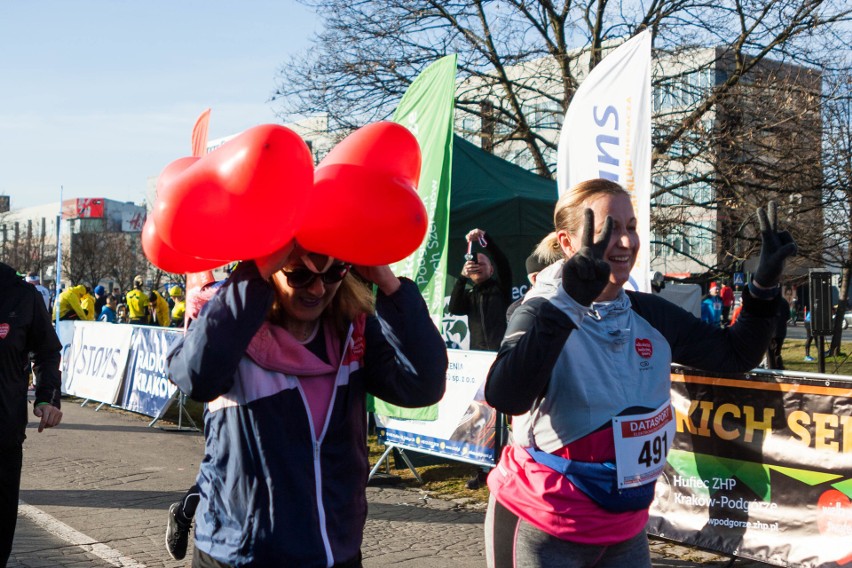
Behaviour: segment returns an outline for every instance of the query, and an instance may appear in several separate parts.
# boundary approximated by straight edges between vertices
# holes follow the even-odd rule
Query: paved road
[[[806,339],[806,334],[804,325],[800,320],[795,326],[788,323],[787,330],[787,339]],[[842,342],[852,342],[852,327],[842,330]],[[828,343],[831,341],[831,337],[827,336],[824,342]]]
[[[9,568],[100,567],[120,566],[132,568],[186,566],[190,563],[171,561],[163,546],[167,507],[193,483],[204,444],[200,434],[147,428],[147,422],[143,417],[106,410],[95,412],[93,405],[82,408],[71,400],[65,400],[63,425],[39,434],[31,427],[26,441],[19,522]],[[368,490],[370,509],[363,546],[365,568],[393,567],[408,568],[480,568],[484,566],[482,526],[484,515],[482,508],[459,502],[428,498],[421,491],[372,486]],[[655,567],[726,566],[729,559],[664,542],[652,542]],[[736,567],[760,566],[755,563],[737,561]]]

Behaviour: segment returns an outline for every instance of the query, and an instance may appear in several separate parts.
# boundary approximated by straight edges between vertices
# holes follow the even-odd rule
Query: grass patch
[[[436,497],[448,499],[464,499],[483,504],[487,503],[489,493],[487,488],[483,483],[480,488],[473,490],[467,488],[466,484],[481,468],[471,464],[449,460],[442,460],[438,463],[426,465],[417,465],[416,457],[418,453],[409,451],[408,455],[415,463],[415,468],[423,480],[422,484],[418,482],[408,467],[403,463],[397,468],[393,456],[389,456],[386,463],[378,470],[385,473],[387,464],[391,475],[397,476],[401,479],[397,486],[420,489],[429,493]],[[383,445],[379,444],[375,435],[369,435],[368,440],[368,457],[371,467],[377,463],[387,448]]]
[[[805,352],[804,348],[805,340],[787,339],[782,346],[782,357],[786,370],[793,371],[818,372],[818,363],[817,359],[818,351],[816,340],[811,343],[810,355],[816,360],[812,362],[804,362]],[[825,362],[825,374],[852,376],[852,342],[842,342],[839,355],[835,357],[826,357]],[[826,338],[825,349],[827,350],[830,344],[830,338]]]

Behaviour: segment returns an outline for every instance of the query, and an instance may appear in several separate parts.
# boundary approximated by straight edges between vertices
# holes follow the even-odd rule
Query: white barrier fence
[[[58,334],[63,345],[62,354],[62,393],[119,407],[155,418],[160,418],[170,405],[177,389],[167,378],[166,355],[170,346],[182,336],[182,331],[177,329],[97,322],[62,321],[59,327]]]

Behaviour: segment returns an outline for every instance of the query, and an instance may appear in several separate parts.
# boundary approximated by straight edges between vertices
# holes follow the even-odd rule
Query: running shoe
[[[813,357],[809,356],[805,356],[804,359],[804,361],[809,362],[813,362],[815,359]]]
[[[168,553],[174,560],[180,560],[184,558],[187,552],[188,540],[191,525],[191,521],[184,520],[185,518],[181,510],[181,502],[175,502],[169,508],[169,514],[165,542]]]

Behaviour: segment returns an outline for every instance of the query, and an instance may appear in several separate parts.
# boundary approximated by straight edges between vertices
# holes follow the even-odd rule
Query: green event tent
[[[465,236],[471,229],[480,228],[491,234],[509,259],[513,274],[513,287],[528,286],[524,261],[541,239],[553,230],[553,212],[557,197],[557,185],[555,181],[538,175],[491,154],[454,135],[450,200],[450,214],[449,235],[447,292],[448,296],[462,267],[467,246]],[[479,245],[474,245],[475,252]]]

